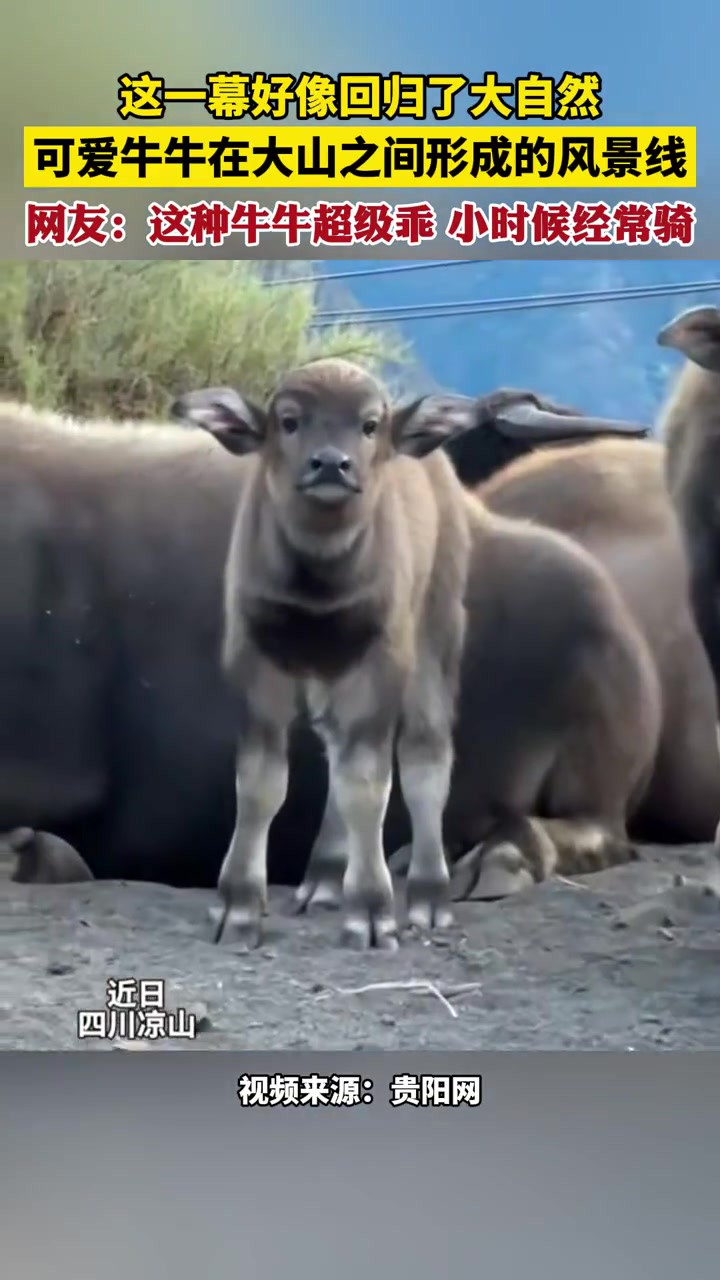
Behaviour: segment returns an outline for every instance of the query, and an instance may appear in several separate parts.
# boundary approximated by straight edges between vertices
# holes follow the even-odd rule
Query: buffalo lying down
[[[609,573],[652,652],[662,691],[663,725],[653,775],[631,828],[638,838],[659,843],[688,843],[712,839],[720,814],[720,764],[716,744],[712,674],[693,618],[689,595],[687,563],[677,522],[664,486],[664,448],[656,442],[605,439],[570,448],[545,450],[517,461],[479,487],[490,509],[512,516],[522,515],[570,535],[590,551]]]

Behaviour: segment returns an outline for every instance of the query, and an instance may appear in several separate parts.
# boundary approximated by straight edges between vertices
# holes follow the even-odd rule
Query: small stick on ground
[[[557,875],[552,877],[559,882],[574,888],[588,890],[591,887],[587,885],[561,875]]]
[[[411,980],[409,981],[393,981],[374,983],[355,988],[334,988],[317,996],[317,999],[326,999],[330,994],[349,995],[357,995],[379,990],[403,990],[414,991],[420,994],[433,995],[446,1007],[451,1016],[455,1018],[459,1016],[457,1011],[450,1003],[445,994],[432,982],[425,980]],[[481,983],[468,983],[451,988],[449,994],[458,995],[473,989],[481,988]]]

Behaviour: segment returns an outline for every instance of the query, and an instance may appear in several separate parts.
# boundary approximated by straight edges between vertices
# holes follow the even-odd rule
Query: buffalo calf
[[[287,734],[301,698],[307,705],[329,756],[329,803],[299,897],[302,906],[342,895],[346,908],[344,936],[354,946],[393,949],[398,945],[392,883],[383,853],[383,826],[391,789],[394,751],[413,834],[407,894],[409,922],[424,929],[449,924],[448,871],[443,850],[442,819],[451,776],[453,720],[465,628],[464,596],[471,543],[466,501],[452,464],[439,449],[455,427],[450,416],[427,413],[420,402],[393,408],[383,387],[365,371],[345,360],[324,358],[286,375],[264,409],[225,389],[193,392],[177,401],[174,412],[208,430],[231,454],[253,454],[254,471],[242,488],[226,568],[226,624],[223,663],[244,704],[238,738],[235,831],[219,877],[220,904],[212,909],[219,939],[232,936],[257,946],[266,898],[268,828],[284,802],[288,783]]]

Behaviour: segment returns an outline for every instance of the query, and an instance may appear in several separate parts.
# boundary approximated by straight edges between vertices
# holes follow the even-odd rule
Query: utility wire
[[[392,275],[404,272],[473,265],[492,260],[486,259],[455,259],[386,266],[365,269],[316,274],[296,277],[292,276],[267,279],[264,283],[268,287],[288,286],[298,284],[314,283],[318,284],[339,280],[381,275]]]
[[[699,281],[670,282],[658,284],[629,285],[607,290],[591,290],[518,296],[492,299],[483,298],[433,303],[409,304],[373,308],[369,313],[402,314],[425,310],[429,308],[451,310],[457,307],[489,307],[532,304],[540,305],[566,302],[599,301],[611,300],[630,296],[663,295],[671,292],[720,287],[720,279]],[[332,317],[357,314],[358,308],[319,312],[324,317]]]
[[[584,291],[573,293],[544,294],[490,299],[475,299],[450,303],[422,304],[361,310],[318,311],[311,322],[314,327],[327,327],[340,324],[368,324],[407,320],[432,319],[509,311],[544,309],[557,306],[588,305],[624,300],[641,300],[667,296],[720,291],[720,280],[680,282],[654,286],[634,286],[613,290]]]

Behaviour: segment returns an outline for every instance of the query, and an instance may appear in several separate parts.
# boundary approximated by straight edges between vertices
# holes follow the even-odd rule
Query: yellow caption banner
[[[519,127],[501,128],[423,127],[400,129],[339,127],[224,127],[216,125],[180,129],[166,126],[102,128],[94,127],[24,128],[24,183],[26,187],[118,188],[239,187],[337,188],[534,187],[694,187],[696,183],[696,128],[556,127],[534,130]]]

